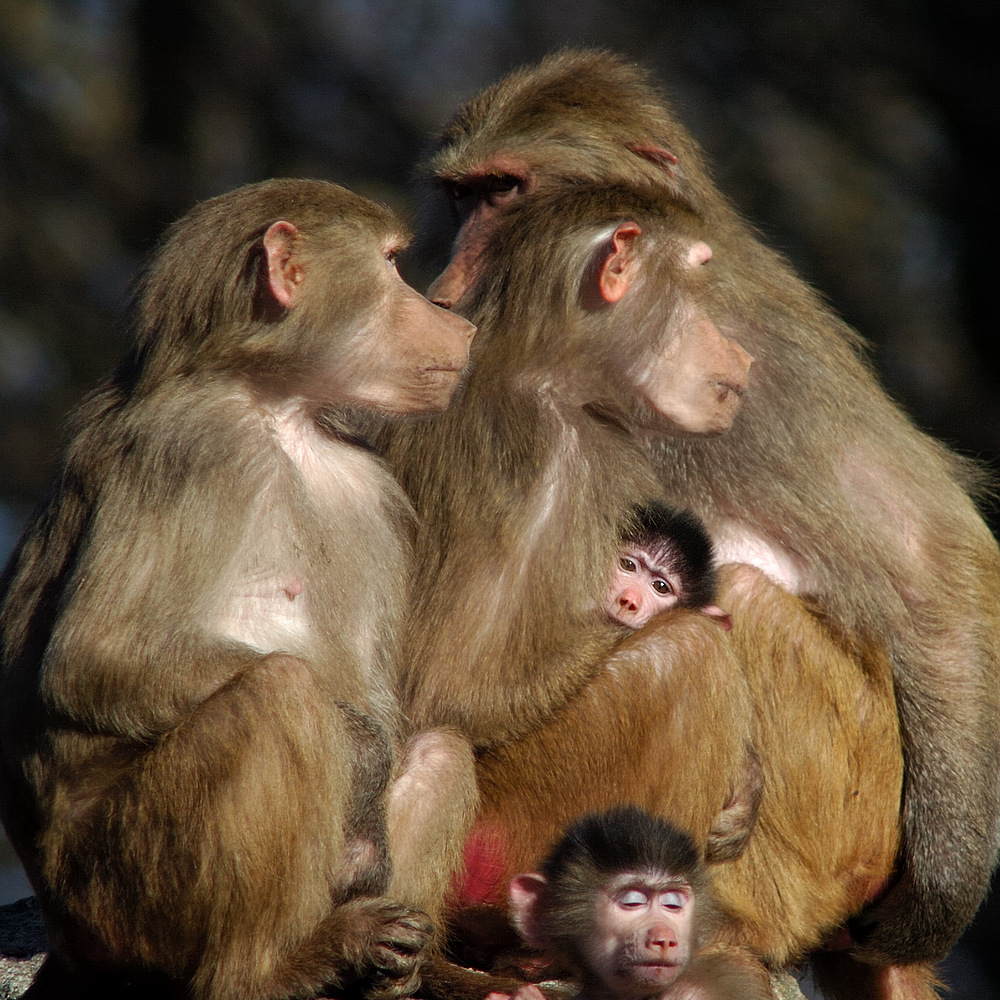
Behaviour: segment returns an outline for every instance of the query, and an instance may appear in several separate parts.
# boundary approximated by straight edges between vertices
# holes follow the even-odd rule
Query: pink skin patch
[[[454,891],[460,907],[466,907],[487,904],[502,905],[506,903],[506,886],[507,853],[503,836],[499,828],[480,823],[472,830],[465,844],[463,872],[455,878]]]

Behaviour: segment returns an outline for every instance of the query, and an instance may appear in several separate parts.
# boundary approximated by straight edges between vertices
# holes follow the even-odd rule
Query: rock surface
[[[0,908],[0,1000],[15,1000],[26,991],[45,956],[47,940],[41,916],[34,898],[29,897]]]
[[[43,922],[34,897],[29,897],[0,908],[0,1000],[16,1000],[26,991],[45,956],[47,941]],[[775,1000],[805,1000],[794,978],[784,972],[777,972],[772,978],[772,989]]]

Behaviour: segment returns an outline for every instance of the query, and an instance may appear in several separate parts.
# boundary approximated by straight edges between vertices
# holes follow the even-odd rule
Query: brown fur
[[[675,983],[666,996],[671,1000],[773,1000],[775,994],[769,974],[759,961],[747,954],[731,948],[721,952],[707,951],[695,957],[679,980]]]
[[[509,205],[557,190],[574,191],[582,183],[652,186],[690,208],[714,251],[714,283],[705,306],[722,331],[756,358],[740,413],[731,431],[719,437],[683,438],[659,432],[640,436],[670,503],[693,508],[708,524],[723,558],[739,559],[751,536],[791,563],[791,587],[819,605],[832,628],[863,646],[876,645],[891,661],[905,746],[904,839],[897,885],[857,926],[861,954],[871,961],[918,961],[943,955],[965,927],[982,899],[997,852],[1000,768],[997,600],[1000,572],[997,546],[968,496],[982,488],[982,472],[918,431],[881,390],[863,358],[863,343],[777,255],[759,242],[713,185],[700,150],[643,71],[603,52],[565,52],[511,76],[464,105],[442,132],[425,172],[442,190],[461,193],[455,215],[438,203],[427,214],[461,227],[450,267],[434,286],[443,301],[458,301],[478,275],[497,220]],[[625,350],[642,328],[616,329],[613,349]]]
[[[388,455],[409,495],[427,516],[418,529],[419,574],[425,585],[416,588],[409,632],[406,710],[418,728],[454,724],[480,748],[504,742],[547,718],[588,680],[620,635],[620,628],[595,620],[596,598],[620,545],[619,526],[637,505],[663,492],[651,464],[630,435],[631,424],[658,419],[649,406],[639,401],[619,358],[654,360],[667,350],[697,291],[680,280],[677,295],[668,301],[649,294],[615,307],[635,316],[645,305],[655,307],[662,336],[651,342],[625,324],[626,344],[609,335],[609,313],[576,302],[576,288],[591,281],[586,244],[614,213],[594,219],[594,199],[576,201],[575,218],[564,221],[560,210],[537,222],[538,231],[558,219],[564,235],[521,247],[517,227],[536,222],[520,213],[496,244],[495,255],[514,259],[515,270],[499,271],[481,291],[475,312],[486,332],[473,344],[473,374],[455,404],[436,421],[391,428]],[[677,274],[687,240],[664,241],[656,266],[665,274]],[[540,280],[549,293],[536,309],[527,296],[509,294],[510,286]],[[566,545],[567,538],[588,540],[586,544]]]
[[[0,628],[3,690],[0,724],[3,820],[40,900],[55,957],[38,989],[65,996],[60,976],[112,976],[204,999],[313,996],[325,985],[361,980],[375,996],[412,993],[430,928],[412,900],[391,899],[386,809],[398,724],[396,638],[406,601],[413,516],[409,503],[380,462],[351,435],[355,411],[416,412],[446,406],[467,350],[470,326],[435,309],[392,274],[386,259],[404,240],[389,211],[324,182],[276,181],[244,188],[199,206],[172,228],[136,296],[133,352],[76,413],[58,479],[5,572]],[[461,813],[471,803],[471,765],[465,766],[466,788],[453,781],[451,807]]]
[[[614,556],[622,514],[656,490],[661,469],[638,444],[648,435],[676,443],[656,413],[636,399],[621,365],[670,349],[671,339],[702,303],[712,304],[717,278],[678,269],[686,247],[700,236],[697,215],[654,192],[581,188],[570,194],[538,195],[507,212],[494,231],[481,281],[470,300],[480,325],[470,380],[459,402],[432,423],[396,432],[388,454],[423,516],[418,548],[424,586],[411,625],[407,709],[420,726],[455,725],[479,745],[480,815],[470,843],[495,854],[494,890],[459,897],[460,905],[494,901],[505,876],[536,866],[558,829],[579,813],[630,801],[672,819],[719,861],[719,894],[729,914],[725,938],[781,965],[816,947],[886,884],[899,846],[900,750],[889,660],[877,644],[853,644],[850,652],[794,598],[748,567],[724,584],[718,601],[737,623],[730,637],[705,616],[683,609],[667,612],[628,637],[593,620],[605,568]],[[584,288],[595,276],[605,234],[622,218],[639,218],[645,240],[634,297],[608,307],[590,308]],[[734,456],[729,479],[742,473]]]
[[[717,896],[730,918],[722,937],[782,965],[821,945],[842,921],[882,888],[892,871],[899,836],[898,813],[902,765],[887,668],[868,677],[796,600],[749,567],[727,567],[722,575],[722,602],[733,615],[734,629],[728,636],[694,611],[667,611],[620,645],[603,670],[549,725],[483,758],[480,765],[481,827],[503,836],[505,865],[497,883],[537,863],[563,826],[581,811],[632,801],[671,820],[704,844],[718,813],[744,781],[743,742],[752,744],[762,764],[763,786],[753,834],[736,860],[712,868]],[[758,610],[781,616],[784,628],[775,636]],[[533,795],[517,792],[530,779]]]

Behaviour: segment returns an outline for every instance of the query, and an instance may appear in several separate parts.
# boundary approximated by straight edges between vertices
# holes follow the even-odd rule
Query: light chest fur
[[[380,670],[404,609],[409,568],[409,547],[393,512],[408,507],[400,489],[378,458],[362,446],[331,437],[318,428],[300,406],[288,405],[267,413],[262,445],[280,451],[286,461],[275,463],[281,473],[270,478],[256,497],[240,544],[222,573],[210,629],[222,637],[248,645],[259,653],[287,652],[320,664],[347,654],[369,675]]]

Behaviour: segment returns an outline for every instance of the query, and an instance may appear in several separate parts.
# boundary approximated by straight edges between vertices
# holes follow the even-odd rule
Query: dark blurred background
[[[162,228],[197,201],[244,182],[276,175],[325,176],[413,215],[412,169],[429,137],[460,100],[517,65],[569,43],[610,47],[651,65],[715,163],[718,183],[750,218],[872,343],[873,358],[890,390],[930,432],[995,467],[1000,450],[1000,371],[994,337],[998,292],[998,174],[1000,73],[992,38],[1000,13],[993,0],[837,0],[748,3],[737,0],[634,0],[626,5],[590,0],[0,0],[0,560],[4,559],[51,472],[66,411],[123,350],[119,318],[131,280]],[[957,999],[1000,1000],[1000,903],[987,904],[946,969]],[[5,845],[0,845],[0,903],[27,892]],[[411,261],[409,275],[419,285],[429,277]]]

